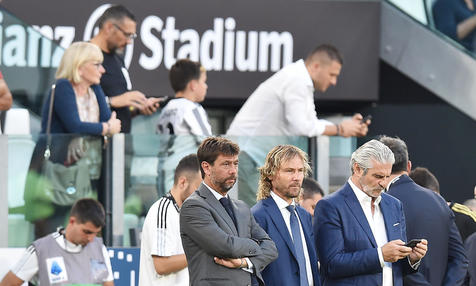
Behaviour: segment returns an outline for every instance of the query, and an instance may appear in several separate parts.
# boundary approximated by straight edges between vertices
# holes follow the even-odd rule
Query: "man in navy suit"
[[[411,163],[408,158],[408,150],[404,141],[398,138],[384,137],[379,140],[391,149],[395,157],[387,193],[397,198],[402,202],[407,224],[407,236],[408,240],[415,238],[426,238],[431,246],[427,254],[420,264],[419,271],[404,278],[404,285],[440,285],[455,286],[463,284],[468,266],[465,250],[456,224],[454,215],[443,198],[431,190],[422,187],[415,183],[408,175],[411,169]]]
[[[266,285],[281,286],[320,286],[320,281],[317,264],[317,260],[312,229],[311,215],[295,202],[300,192],[303,179],[310,170],[306,153],[293,145],[278,145],[267,154],[264,166],[260,168],[260,177],[257,197],[258,203],[251,210],[257,222],[268,234],[275,243],[278,250],[278,259],[268,265],[261,273]]]
[[[390,175],[394,157],[390,149],[377,140],[372,140],[359,147],[352,155],[350,165],[352,174],[347,183],[338,191],[320,201],[315,210],[314,232],[319,259],[322,281],[324,286],[340,285],[366,285],[401,286],[403,282],[403,276],[416,270],[421,259],[426,254],[428,242],[424,239],[413,248],[404,246],[406,239],[405,220],[401,203],[393,197],[382,192],[387,184]]]

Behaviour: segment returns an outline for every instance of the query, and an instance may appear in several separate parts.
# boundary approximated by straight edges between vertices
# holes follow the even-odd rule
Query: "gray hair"
[[[395,161],[394,155],[392,151],[384,144],[376,140],[371,140],[363,145],[353,152],[351,157],[350,164],[350,168],[353,175],[354,173],[353,166],[355,162],[362,168],[364,169],[364,175],[367,171],[367,170],[373,167],[372,161],[377,161],[375,162],[387,164],[388,163],[393,165]]]

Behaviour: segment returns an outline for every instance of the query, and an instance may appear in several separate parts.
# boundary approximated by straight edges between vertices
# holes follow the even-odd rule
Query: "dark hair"
[[[74,204],[71,209],[70,216],[74,216],[78,221],[78,222],[82,224],[90,222],[97,227],[101,227],[101,228],[105,226],[105,212],[103,207],[99,201],[89,198],[85,198],[83,199],[77,200]]]
[[[408,157],[408,151],[406,143],[404,141],[397,137],[394,138],[385,136],[384,135],[379,138],[379,141],[386,145],[393,153],[395,158],[395,162],[392,166],[392,174],[398,173],[403,171],[407,171]]]
[[[312,178],[308,177],[305,177],[302,184],[302,189],[303,199],[307,199],[312,198],[315,194],[319,194],[323,197],[324,197],[324,193],[321,187],[317,181]]]
[[[416,184],[434,191],[438,193],[440,193],[440,189],[438,180],[437,179],[427,168],[422,167],[418,167],[416,168],[410,172],[409,176]]]
[[[341,54],[336,47],[333,46],[329,44],[323,44],[318,46],[313,50],[309,53],[305,61],[308,63],[318,54],[323,55],[321,54],[326,55],[328,59],[332,61],[336,61],[341,65],[343,65],[343,58]]]
[[[185,174],[188,180],[192,178],[188,175],[188,173],[192,173],[194,175],[199,171],[199,167],[198,158],[196,154],[191,154],[182,158],[179,162],[175,170],[174,177],[174,185],[178,183],[178,181],[179,177]]]
[[[188,59],[181,59],[176,62],[171,68],[169,72],[169,80],[171,85],[174,92],[184,91],[188,83],[192,80],[197,80],[200,78],[201,72],[205,70],[199,62],[195,62]]]
[[[230,140],[222,137],[208,137],[203,141],[198,148],[197,152],[197,156],[199,161],[200,166],[200,170],[203,178],[205,177],[205,173],[201,165],[204,161],[212,165],[213,165],[218,156],[221,155],[231,156],[238,155],[240,151],[240,149],[238,145]]]
[[[118,22],[120,22],[127,18],[135,22],[136,22],[135,17],[129,10],[122,5],[114,5],[105,10],[105,11],[100,17],[97,22],[99,29],[103,28],[104,23],[110,20],[114,20]]]

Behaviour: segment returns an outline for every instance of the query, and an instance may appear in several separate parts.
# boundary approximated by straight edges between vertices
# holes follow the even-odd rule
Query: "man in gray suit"
[[[244,202],[229,198],[227,193],[237,181],[239,146],[227,139],[218,137],[209,137],[202,142],[197,151],[203,181],[196,192],[191,195],[184,203],[180,212],[180,225],[182,241],[187,260],[191,285],[264,285],[260,272],[271,262],[277,258],[277,250],[274,243],[262,228],[257,224],[248,207]]]

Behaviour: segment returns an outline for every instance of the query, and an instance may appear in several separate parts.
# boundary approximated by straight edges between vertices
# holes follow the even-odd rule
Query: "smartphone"
[[[416,247],[417,244],[421,242],[421,239],[413,239],[411,240],[404,245],[404,246],[412,248]]]
[[[361,121],[361,123],[366,123],[367,121],[372,119],[372,115],[368,115],[364,117]]]

